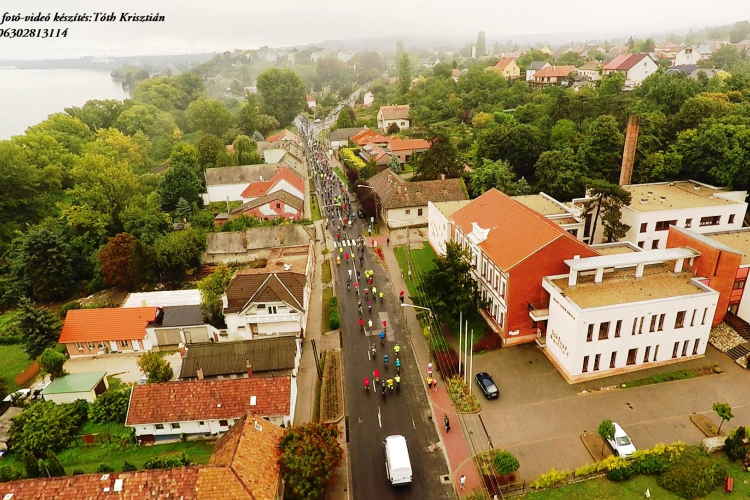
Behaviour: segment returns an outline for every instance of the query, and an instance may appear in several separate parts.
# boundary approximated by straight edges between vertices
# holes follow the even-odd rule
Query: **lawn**
[[[345,183],[345,185],[348,185],[349,183],[348,179],[345,174],[341,171],[339,167],[334,167],[334,171],[337,176],[341,179],[341,181]]]
[[[321,220],[322,217],[319,205],[317,196],[312,194],[310,198],[311,202],[311,210],[312,220],[315,221]]]
[[[322,304],[321,327],[321,332],[328,332],[330,329],[329,323],[330,315],[330,306],[331,288],[325,287],[322,293]]]
[[[6,379],[12,390],[19,388],[14,381],[15,377],[31,364],[32,360],[31,361],[23,348],[23,344],[16,344],[12,345],[0,345],[0,371],[0,378]]]
[[[321,279],[323,284],[326,284],[330,282],[332,278],[330,261],[328,260],[324,260],[322,266],[322,272]]]
[[[622,388],[630,388],[672,381],[688,379],[698,377],[698,376],[709,375],[713,373],[713,367],[709,365],[706,366],[653,375],[649,377],[626,382],[622,384]]]
[[[651,498],[662,500],[676,500],[681,498],[665,490],[658,486],[655,476],[638,476],[627,481],[621,482],[613,482],[605,478],[600,478],[528,495],[528,500],[587,500],[591,499],[604,500],[636,499],[643,498],[646,488],[650,490]],[[722,453],[717,453],[712,456],[724,465],[729,473],[734,479],[734,492],[730,495],[734,498],[748,498],[750,494],[750,473],[743,472],[739,463],[728,460]],[[722,486],[704,498],[706,500],[716,500],[728,497]]]

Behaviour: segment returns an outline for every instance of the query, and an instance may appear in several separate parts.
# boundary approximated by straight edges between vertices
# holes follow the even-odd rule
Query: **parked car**
[[[6,402],[10,402],[13,398],[15,396],[21,397],[25,399],[26,398],[28,398],[31,391],[30,389],[19,389],[19,390],[13,393],[6,396],[3,401]]]
[[[608,441],[613,450],[615,455],[627,458],[631,456],[636,450],[636,449],[626,432],[617,423],[613,423],[615,429],[614,438]]]
[[[360,219],[364,219],[366,218],[365,214],[363,210],[359,210],[358,215]]]
[[[499,397],[499,391],[491,376],[485,372],[478,372],[475,377],[477,383],[482,391],[484,395],[487,399],[495,399]]]

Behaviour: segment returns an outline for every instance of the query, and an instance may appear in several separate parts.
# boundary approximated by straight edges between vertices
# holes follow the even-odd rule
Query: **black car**
[[[481,372],[476,374],[475,378],[477,383],[482,391],[484,395],[487,399],[495,399],[499,397],[499,391],[491,376],[485,372]]]
[[[362,219],[366,218],[366,216],[363,210],[360,210],[358,213],[359,218]]]

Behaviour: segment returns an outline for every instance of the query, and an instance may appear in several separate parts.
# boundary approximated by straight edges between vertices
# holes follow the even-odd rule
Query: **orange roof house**
[[[431,146],[430,142],[424,139],[407,139],[407,140],[396,137],[392,137],[388,143],[388,148],[395,156],[399,158],[400,163],[403,164],[410,159],[410,157],[417,153],[423,152],[429,149]]]
[[[489,304],[483,313],[506,345],[534,341],[538,328],[544,330],[546,326],[546,319],[543,314],[532,316],[529,311],[530,306],[542,311],[546,293],[542,288],[542,278],[549,275],[565,274],[568,270],[564,260],[577,256],[585,257],[598,255],[596,251],[577,239],[550,219],[493,188],[450,215],[453,227],[452,240],[471,250],[474,277],[479,284],[480,292],[487,295]]]
[[[304,186],[304,181],[302,177],[290,168],[284,165],[279,168],[269,180],[263,182],[262,180],[251,182],[248,186],[242,193],[242,200],[249,201],[273,193],[273,192],[285,189],[299,198],[303,198],[305,193]]]
[[[365,129],[360,132],[350,137],[350,140],[354,142],[357,146],[361,147],[368,143],[373,143],[377,145],[389,143],[390,137],[379,133],[371,129]]]
[[[152,346],[147,336],[146,327],[156,321],[158,307],[137,307],[135,308],[108,308],[69,310],[66,316],[58,343],[65,344],[71,356],[95,355],[107,352],[130,351],[146,351],[151,350]]]
[[[504,78],[509,80],[520,77],[520,68],[516,62],[515,58],[505,57],[507,58],[501,58],[495,65],[488,68],[496,71],[502,74]]]
[[[572,65],[562,65],[560,66],[548,66],[535,72],[529,82],[532,85],[538,87],[543,87],[553,85],[560,85],[566,77],[576,70],[576,67]]]

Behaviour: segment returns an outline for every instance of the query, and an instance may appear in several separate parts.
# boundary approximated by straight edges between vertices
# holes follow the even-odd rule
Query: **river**
[[[14,135],[23,134],[27,127],[39,123],[52,113],[63,112],[65,107],[79,106],[92,99],[126,99],[128,95],[119,82],[115,82],[106,71],[74,69],[36,69],[22,70],[8,66],[0,68],[0,140],[7,139]]]

